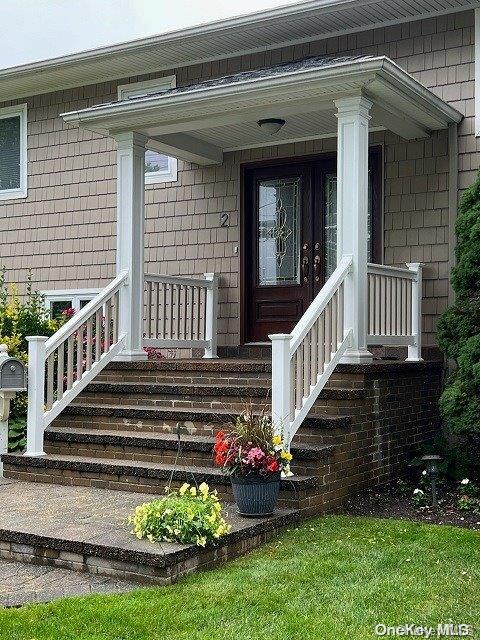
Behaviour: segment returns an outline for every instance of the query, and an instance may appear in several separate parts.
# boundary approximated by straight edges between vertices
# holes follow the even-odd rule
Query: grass
[[[480,633],[480,534],[474,531],[402,521],[331,516],[310,521],[251,554],[216,570],[191,576],[172,586],[143,589],[128,594],[65,599],[48,604],[0,610],[0,640],[278,640],[373,640],[375,623],[398,625],[410,622],[436,626],[440,622],[469,623]]]

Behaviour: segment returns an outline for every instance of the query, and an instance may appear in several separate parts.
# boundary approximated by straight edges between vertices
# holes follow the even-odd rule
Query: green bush
[[[18,289],[15,284],[7,285],[5,277],[5,268],[0,270],[0,342],[7,345],[9,356],[18,358],[27,365],[28,355],[28,345],[26,337],[32,335],[38,335],[51,336],[64,323],[64,318],[52,320],[46,307],[44,297],[32,288],[32,277],[31,272],[28,277],[25,296],[21,299],[18,293]],[[11,403],[11,409],[9,425],[9,450],[13,451],[23,449],[25,445],[25,434],[27,407],[27,393],[18,393]]]
[[[452,272],[452,285],[456,295],[455,304],[442,315],[438,325],[438,342],[447,357],[455,361],[455,366],[440,400],[440,409],[452,446],[458,451],[457,460],[460,464],[462,473],[467,472],[475,477],[480,477],[480,467],[479,457],[480,449],[480,172],[475,182],[464,194],[461,201],[456,225],[457,245],[456,251],[457,263]]]
[[[152,542],[163,541],[204,546],[215,542],[230,531],[231,526],[226,523],[221,514],[222,508],[215,491],[211,493],[207,484],[203,482],[198,489],[186,483],[177,491],[170,491],[162,498],[143,504],[136,508],[134,515],[129,518],[129,522],[132,526],[132,533],[139,538],[145,538]]]

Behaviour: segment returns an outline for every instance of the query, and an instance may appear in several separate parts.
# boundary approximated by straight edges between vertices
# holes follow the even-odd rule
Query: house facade
[[[222,77],[316,57],[386,56],[463,116],[462,121],[424,135],[408,132],[408,140],[379,123],[370,129],[370,261],[396,266],[423,262],[422,330],[424,347],[434,347],[436,321],[452,299],[448,276],[454,261],[454,225],[458,195],[472,180],[479,165],[475,121],[475,2],[450,3],[435,16],[423,17],[427,10],[419,5],[418,16],[398,17],[385,26],[379,13],[377,28],[349,29],[341,2],[336,15],[345,32],[330,36],[329,32],[294,38],[295,12],[283,17],[285,42],[272,40],[259,51],[242,51],[238,42],[228,42],[230,54],[199,62],[193,60],[153,71],[161,52],[161,42],[143,55],[138,44],[136,74],[110,79],[120,72],[105,57],[97,81],[72,87],[72,71],[65,80],[51,76],[50,85],[71,85],[48,91],[48,81],[26,95],[35,70],[21,69],[0,77],[0,95],[10,95],[0,105],[0,122],[12,123],[15,130],[6,130],[18,143],[21,153],[18,189],[0,191],[0,255],[9,281],[24,283],[30,268],[37,287],[53,302],[82,304],[115,276],[117,179],[116,140],[65,121],[61,114],[140,95],[196,84]],[[260,130],[249,136],[234,128],[226,138],[221,161],[204,166],[147,150],[153,163],[145,176],[145,271],[187,276],[213,272],[219,275],[218,343],[220,347],[268,341],[268,333],[288,330],[308,306],[335,260],[329,228],[334,222],[337,138],[297,118],[285,118],[285,126],[274,136]],[[263,294],[256,284],[251,261],[262,260],[255,248],[260,231],[251,224],[252,181],[265,177],[266,182],[294,172],[310,185],[307,192],[296,196],[316,200],[303,215],[314,219],[293,222],[302,227],[289,241],[284,269],[299,269],[301,245],[309,246],[300,259],[308,261],[310,283],[293,302],[288,287],[265,303],[265,317],[272,313],[272,323],[256,324],[251,311]],[[62,63],[76,66],[87,78],[89,55],[80,60]],[[10,169],[8,160],[3,167],[5,182]],[[255,269],[268,269],[268,260]],[[366,3],[373,12],[376,3]]]

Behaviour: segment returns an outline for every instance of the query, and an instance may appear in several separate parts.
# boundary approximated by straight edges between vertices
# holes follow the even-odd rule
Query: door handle
[[[302,273],[304,282],[308,282],[309,268],[309,259],[308,255],[304,255],[302,262]]]
[[[315,255],[314,260],[314,274],[315,280],[317,283],[320,279],[320,273],[321,259],[319,255]]]

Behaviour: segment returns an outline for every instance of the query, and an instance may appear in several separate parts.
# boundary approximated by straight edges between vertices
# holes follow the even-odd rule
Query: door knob
[[[314,260],[314,274],[315,280],[317,283],[320,279],[320,277],[321,259],[319,255],[315,255]]]
[[[308,255],[305,255],[302,260],[302,273],[304,282],[308,282],[309,268],[309,259]]]

